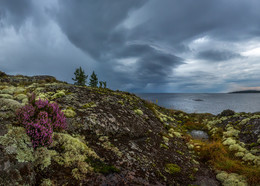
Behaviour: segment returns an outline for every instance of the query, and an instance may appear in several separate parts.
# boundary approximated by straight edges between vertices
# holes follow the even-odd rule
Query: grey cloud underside
[[[130,12],[144,4],[147,0],[136,0],[126,1],[112,0],[108,1],[104,0],[99,1],[93,0],[78,1],[68,0],[60,0],[60,5],[59,10],[56,14],[58,23],[71,42],[81,49],[88,53],[95,58],[100,58],[104,56],[104,53],[115,50],[117,47],[121,47],[126,41],[126,30],[118,28],[118,27],[128,16]]]
[[[217,62],[224,61],[237,58],[241,58],[243,57],[239,54],[232,51],[222,50],[223,51],[215,50],[205,50],[207,51],[202,51],[197,53],[196,56],[196,58],[205,60],[210,61]]]
[[[260,5],[260,1],[252,0],[245,1],[229,0],[231,1],[221,0],[216,1],[200,0],[196,1],[190,0],[181,1],[175,0],[166,0],[162,4],[161,1],[151,1],[147,7],[146,14],[149,14],[150,19],[137,27],[132,34],[133,38],[139,35],[145,39],[158,39],[161,41],[165,41],[174,45],[178,45],[183,42],[193,39],[199,36],[208,35],[223,40],[240,40],[257,35],[259,36],[260,23],[259,25],[260,12],[259,9]],[[158,14],[159,11],[162,14]]]
[[[136,62],[135,62],[133,71],[129,70],[126,70],[130,67],[125,67],[125,70],[121,72],[114,69],[119,64],[113,60],[108,63],[102,64],[105,73],[107,73],[107,76],[114,76],[114,81],[119,82],[120,85],[129,84],[134,83],[134,88],[131,88],[132,91],[142,91],[146,85],[151,83],[154,84],[164,84],[172,82],[171,75],[174,68],[179,65],[184,63],[183,59],[172,54],[166,53],[158,50],[149,45],[141,44],[132,44],[126,46],[120,50],[117,51],[115,56],[119,59],[130,58],[136,58]]]
[[[0,3],[0,21],[1,19],[3,20],[4,18],[7,22],[7,23],[12,25],[17,29],[21,26],[28,17],[32,15],[31,14],[33,7],[31,3],[31,0],[23,0],[19,1],[15,0],[1,0]]]
[[[64,33],[67,35],[71,42],[84,51],[92,56],[93,58],[102,63],[103,68],[110,69],[109,73],[114,73],[117,77],[117,81],[121,84],[134,83],[139,87],[144,87],[148,82],[158,83],[167,81],[168,76],[172,73],[172,69],[178,65],[183,63],[184,60],[172,54],[157,50],[147,44],[129,44],[133,39],[128,37],[131,35],[132,30],[127,29],[120,26],[133,10],[139,8],[144,5],[146,1],[135,0],[129,1],[122,1],[114,0],[114,3],[106,1],[80,1],[80,3],[75,3],[72,1],[67,0],[57,14],[57,19]],[[121,59],[128,58],[130,57],[138,58],[136,63],[134,72],[125,72],[121,73],[114,70],[116,60]],[[106,76],[110,76],[108,72]]]
[[[136,68],[138,69],[134,72],[133,76],[137,77],[136,78],[136,81],[146,82],[147,83],[149,82],[158,83],[167,81],[167,77],[171,75],[173,68],[179,65],[184,63],[182,59],[172,54],[162,52],[148,45],[131,45],[126,47],[125,47],[121,53],[117,56],[126,57],[138,57],[138,59],[136,63]]]

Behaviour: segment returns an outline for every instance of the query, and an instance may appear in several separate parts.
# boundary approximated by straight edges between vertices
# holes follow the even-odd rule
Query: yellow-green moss
[[[110,150],[116,154],[117,156],[122,157],[122,152],[115,146],[110,142],[107,136],[101,136],[99,139],[99,141],[103,142],[102,143],[102,147],[108,150]]]
[[[39,185],[42,186],[54,186],[54,185],[50,179],[43,179],[41,184]]]
[[[165,144],[161,143],[160,145],[160,149],[161,148],[169,149],[169,147]]]
[[[89,158],[91,159],[95,159],[100,160],[99,156],[90,148],[86,145],[82,139],[75,137],[70,136],[72,135],[61,133],[54,133],[54,137],[53,146],[55,148],[60,148],[59,153],[55,154],[52,156],[52,160],[65,167],[73,167],[72,174],[75,179],[84,179],[85,175],[94,171],[93,167],[88,163],[87,162]]]
[[[14,94],[14,93],[16,89],[15,87],[11,86],[6,86],[8,87],[4,87],[1,91],[0,89],[0,94],[10,94],[10,95]]]
[[[15,116],[14,112],[10,111],[6,111],[8,112],[0,112],[0,118],[6,119],[15,117]],[[3,107],[2,106],[2,108],[3,108]]]
[[[235,145],[236,144],[236,140],[235,140],[231,138],[227,138],[223,143],[223,145],[230,145],[228,146],[232,145]]]
[[[228,174],[227,172],[223,171],[219,172],[216,176],[216,177],[223,185],[224,186],[246,186],[248,185],[244,177],[240,175],[234,173]]]
[[[182,152],[179,150],[176,151],[176,152],[181,155],[184,155],[184,152]]]
[[[186,144],[188,148],[189,150],[190,148],[190,150],[194,148],[194,145],[190,143],[186,143]]]
[[[19,102],[15,100],[9,99],[0,98],[0,106],[3,107],[7,107],[5,108],[10,109],[15,112],[16,110],[22,106]]]
[[[227,127],[227,131],[222,133],[224,134],[223,135],[227,137],[238,137],[238,135],[240,132],[241,131],[237,130],[230,126],[231,127]]]
[[[48,97],[48,95],[44,93],[39,93],[38,95],[37,93],[36,100],[42,99],[40,100],[49,100]]]
[[[247,152],[249,153],[245,153],[244,157],[242,159],[245,161],[253,162],[255,165],[260,166],[260,158],[259,157],[252,154],[253,153]]]
[[[32,147],[31,141],[29,137],[26,133],[25,129],[22,127],[17,127],[9,126],[8,131],[8,133],[3,136],[0,136],[0,144],[4,146],[7,154],[12,154],[16,155],[16,160],[17,158],[18,162],[32,162],[35,160],[33,152],[34,151]]]
[[[27,104],[28,104],[28,98],[26,98],[22,100],[22,104],[23,106]]]
[[[63,97],[66,95],[65,90],[58,90],[57,93],[55,93],[52,97],[51,95],[51,99],[55,99]]]
[[[25,91],[27,90],[23,87],[16,87],[14,91],[14,94],[19,94],[27,92]]]
[[[169,134],[171,134],[179,138],[183,137],[181,136],[183,135],[179,132],[173,130],[175,129],[171,128],[168,130]]]
[[[139,115],[143,115],[143,111],[139,109],[135,109],[137,110],[134,110],[135,114]]]
[[[166,164],[165,167],[165,171],[169,173],[170,174],[175,174],[180,172],[181,170],[181,168],[176,164],[168,163],[170,164]]]
[[[245,152],[246,150],[246,149],[242,147],[238,144],[233,144],[229,146],[229,150],[234,151]]]
[[[168,121],[172,121],[171,122],[175,121],[175,119],[158,111],[156,109],[156,113],[155,111],[156,115],[161,122],[164,123]]]
[[[62,110],[62,111],[66,117],[71,118],[75,117],[76,116],[76,112],[71,109],[64,109],[66,110]]]
[[[27,99],[27,95],[23,94],[17,94],[14,98],[20,101],[25,100],[23,99]]]
[[[164,142],[167,146],[169,142],[169,138],[168,138],[164,136],[163,137],[162,135],[163,139]]]
[[[13,99],[13,96],[9,94],[0,94],[0,98],[11,99]]]
[[[81,107],[84,108],[86,109],[87,108],[93,108],[98,106],[94,103],[96,102],[90,102],[85,104]]]
[[[200,163],[194,159],[192,159],[192,161],[195,165],[199,165]]]
[[[62,152],[58,155],[53,157],[54,161],[55,161],[61,165],[64,165],[66,168],[75,164],[78,164],[78,166],[82,165],[88,157],[91,157],[99,159],[98,155],[90,148],[83,142],[78,138],[75,138],[68,134],[60,133],[54,133],[54,138],[53,145],[54,147],[62,145]],[[87,170],[90,170],[89,167],[85,166]]]
[[[94,170],[94,168],[89,165],[89,164],[85,162],[82,162],[78,164],[78,168],[74,168],[72,171],[72,174],[75,179],[80,180],[84,179],[86,174],[86,173],[93,172]]]
[[[35,158],[34,164],[39,166],[42,170],[47,167],[51,164],[51,161],[52,157],[57,155],[58,153],[54,150],[48,150],[47,147],[39,147],[41,148],[37,148],[34,154]]]

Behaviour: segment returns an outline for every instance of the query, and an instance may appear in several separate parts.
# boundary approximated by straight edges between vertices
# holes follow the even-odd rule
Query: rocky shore
[[[181,111],[165,109],[129,93],[101,88],[95,88],[76,86],[59,81],[50,76],[10,76],[0,71],[0,185],[147,185],[224,185],[229,186],[260,185],[260,113],[237,113],[227,110],[216,116],[209,114],[188,114]],[[33,148],[31,140],[24,128],[16,119],[16,110],[28,104],[28,95],[34,93],[37,99],[46,100],[57,103],[66,117],[67,130],[53,133],[53,141],[50,146]],[[191,130],[204,131],[209,135],[208,139],[195,139],[190,134]]]

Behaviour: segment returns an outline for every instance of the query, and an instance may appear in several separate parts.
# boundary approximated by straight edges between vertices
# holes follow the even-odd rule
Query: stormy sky
[[[10,74],[36,75],[43,74],[55,76],[57,79],[73,83],[71,79],[76,68],[81,66],[88,75],[94,70],[98,75],[99,80],[106,81],[109,88],[135,92],[224,92],[247,89],[259,89],[260,85],[260,0],[135,0],[0,0],[0,70]]]

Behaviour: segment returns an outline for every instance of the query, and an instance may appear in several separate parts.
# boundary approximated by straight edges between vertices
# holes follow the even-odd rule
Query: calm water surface
[[[158,105],[168,108],[180,110],[190,113],[207,113],[218,114],[224,110],[229,109],[233,110],[237,112],[256,112],[260,111],[260,93],[252,93],[248,94],[246,93],[236,94],[232,94],[210,93],[212,94],[204,93],[199,93],[195,94],[185,93],[143,93],[141,94],[135,94],[138,96],[146,100],[151,101],[155,103],[158,99]]]

